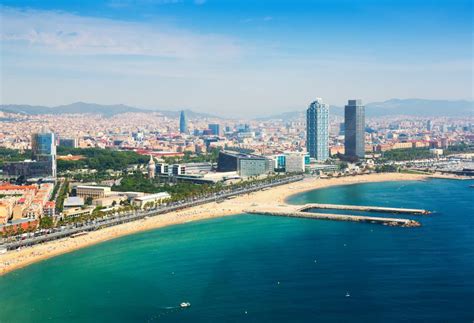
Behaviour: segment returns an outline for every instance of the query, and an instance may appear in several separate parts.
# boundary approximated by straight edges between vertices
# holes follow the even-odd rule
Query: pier
[[[343,214],[317,213],[307,212],[307,210],[320,208],[321,209],[355,210],[360,211],[394,213],[421,214],[425,214],[430,213],[425,210],[392,208],[365,206],[335,205],[329,204],[321,204],[289,205],[285,204],[283,205],[255,205],[250,209],[244,210],[244,212],[251,214],[255,214],[271,216],[276,216],[302,218],[339,221],[362,222],[386,225],[388,226],[411,227],[418,227],[422,225],[417,221],[409,219],[368,216]]]
[[[322,204],[313,203],[307,204],[298,209],[303,212],[312,209],[319,209],[342,210],[348,210],[357,211],[372,212],[385,213],[404,214],[425,215],[431,213],[427,210],[421,209],[397,208],[391,207],[365,206],[349,205],[327,204]]]

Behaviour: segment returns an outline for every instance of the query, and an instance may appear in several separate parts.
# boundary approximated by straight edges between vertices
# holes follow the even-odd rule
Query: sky
[[[381,101],[393,98],[461,99],[473,100],[473,21],[471,0],[157,0],[0,0],[1,20],[0,24],[1,104],[61,105],[79,101],[103,104],[125,104],[138,107],[175,110],[184,108],[226,116],[259,116],[303,109],[317,97],[332,105],[343,105],[349,98],[359,98],[366,102]]]

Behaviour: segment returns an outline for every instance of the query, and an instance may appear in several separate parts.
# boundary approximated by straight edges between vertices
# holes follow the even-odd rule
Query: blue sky
[[[350,98],[360,98],[367,102],[393,98],[472,99],[473,38],[472,5],[471,0],[361,0],[269,1],[247,0],[117,0],[19,1],[1,0],[1,104],[20,103],[43,105],[56,105],[82,101],[110,104],[121,103],[142,107],[170,109],[188,108],[227,115],[260,115],[305,108],[314,97],[322,97],[327,103],[340,105]]]

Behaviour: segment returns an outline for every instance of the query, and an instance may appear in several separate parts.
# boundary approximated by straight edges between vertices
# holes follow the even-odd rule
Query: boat
[[[349,291],[348,293],[347,291],[345,296],[347,297],[350,297]]]
[[[181,308],[186,308],[191,306],[191,303],[187,302],[182,302],[180,305]]]

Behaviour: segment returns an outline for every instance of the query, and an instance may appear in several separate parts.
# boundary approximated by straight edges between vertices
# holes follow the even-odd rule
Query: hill
[[[474,101],[456,100],[457,101],[444,100],[410,99],[391,99],[383,102],[374,102],[365,104],[367,117],[379,117],[401,115],[424,117],[438,117],[442,116],[449,117],[453,117],[474,116]],[[304,117],[306,107],[303,107],[299,110],[266,117],[261,117],[256,120],[280,119],[285,120],[292,120]],[[336,106],[330,106],[330,113],[334,115],[344,116],[344,107]]]
[[[104,105],[92,103],[77,102],[68,105],[64,105],[53,107],[25,105],[0,105],[0,111],[12,113],[16,113],[30,115],[36,115],[51,114],[55,115],[66,114],[97,114],[105,117],[109,117],[120,114],[133,112],[138,113],[148,113],[157,112],[169,117],[179,117],[180,111],[145,109],[120,104],[116,105]],[[189,119],[190,118],[210,118],[215,117],[209,114],[194,112],[189,109],[185,111]]]

